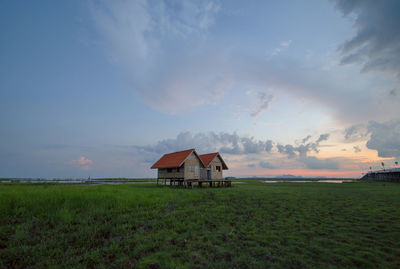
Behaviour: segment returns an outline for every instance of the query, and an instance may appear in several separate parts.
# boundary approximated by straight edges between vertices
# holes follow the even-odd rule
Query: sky
[[[106,177],[156,177],[156,171],[149,169],[163,154],[193,148],[200,154],[219,151],[229,167],[223,175],[237,177],[291,175],[310,177],[359,177],[370,169],[379,169],[383,161],[386,168],[394,167],[400,159],[400,4],[398,0],[339,0],[325,1],[315,0],[243,1],[191,0],[179,1],[130,1],[126,0],[104,1],[1,1],[0,10],[0,177],[65,178]]]

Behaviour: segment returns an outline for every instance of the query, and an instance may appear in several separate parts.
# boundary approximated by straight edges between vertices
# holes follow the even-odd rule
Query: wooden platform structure
[[[371,171],[364,175],[361,179],[362,180],[384,181],[393,182],[400,182],[400,168],[394,168],[392,169],[386,169],[374,171]]]
[[[173,178],[175,179],[168,179],[164,178],[166,179],[157,179],[157,186],[161,180],[161,184],[165,185],[176,186],[181,186],[185,188],[193,188],[196,183],[197,183],[198,187],[201,188],[204,186],[213,187],[231,187],[232,185],[232,181],[230,180],[201,180],[197,179],[193,180],[181,179]]]

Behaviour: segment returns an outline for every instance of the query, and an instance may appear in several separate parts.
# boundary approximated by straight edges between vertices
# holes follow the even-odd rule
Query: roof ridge
[[[207,153],[199,155],[200,156],[205,155],[218,154],[220,153],[218,152],[214,152],[210,153]]]
[[[182,150],[174,152],[163,154],[166,155],[172,154],[188,151],[193,151],[196,149],[192,148],[190,149]]]
[[[151,168],[161,168],[176,167],[180,167],[185,160],[187,159],[190,154],[194,153],[200,161],[203,167],[204,166],[205,166],[201,159],[194,148],[190,149],[164,154],[156,163],[155,162]]]

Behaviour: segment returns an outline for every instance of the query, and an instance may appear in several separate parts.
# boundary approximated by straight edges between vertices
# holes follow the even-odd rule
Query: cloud
[[[199,154],[218,151],[224,154],[225,160],[240,160],[240,163],[252,161],[244,166],[250,168],[256,167],[254,161],[257,161],[260,167],[266,169],[276,169],[284,167],[297,168],[304,167],[308,169],[319,170],[323,169],[330,170],[336,170],[342,167],[343,161],[333,158],[320,159],[314,156],[307,156],[311,152],[319,152],[320,143],[327,140],[330,134],[322,134],[313,142],[309,142],[294,146],[289,144],[284,145],[278,144],[276,146],[277,151],[273,151],[275,143],[270,140],[257,140],[251,137],[241,136],[235,133],[199,133],[193,134],[190,132],[180,132],[176,138],[162,140],[153,145],[144,146],[134,146],[132,149],[135,153],[147,157],[149,163],[153,163],[163,154],[190,148],[195,148]],[[280,166],[273,165],[270,160],[279,160]],[[286,159],[279,156],[276,152],[286,155]],[[249,154],[257,154],[251,158]],[[308,141],[312,138],[310,138],[301,141]]]
[[[373,149],[377,150],[379,157],[400,157],[400,120],[396,120],[387,122],[380,123],[373,121],[369,122],[368,126],[368,130],[370,137],[366,145],[369,149]]]
[[[361,148],[357,145],[355,146],[353,146],[354,152],[357,153],[361,152]]]
[[[271,52],[271,56],[275,56],[279,54],[282,51],[291,45],[292,41],[293,40],[288,40],[286,41],[282,41],[278,47],[274,49],[272,53]]]
[[[357,125],[353,125],[345,129],[345,133],[344,137],[346,142],[353,142],[358,141],[365,140],[368,134],[367,128],[366,128],[365,124],[355,124]]]
[[[320,159],[316,157],[312,156],[300,156],[299,161],[305,164],[308,169],[314,169],[319,170],[321,169],[336,170],[340,168],[340,163],[336,160],[332,158]]]
[[[274,143],[270,140],[257,140],[252,137],[239,136],[237,133],[225,133],[227,132],[216,133],[212,132],[208,133],[199,133],[193,134],[190,132],[180,132],[175,139],[165,139],[158,142],[154,145],[142,146],[138,147],[139,149],[150,152],[154,152],[158,154],[163,154],[167,152],[172,152],[190,148],[195,148],[199,153],[218,152],[235,155],[246,154],[254,154],[271,151]]]
[[[340,166],[340,162],[335,159],[331,158],[320,159],[314,156],[308,156],[309,153],[312,152],[318,153],[319,151],[320,143],[329,139],[330,134],[321,134],[315,142],[308,142],[311,138],[311,136],[307,136],[306,138],[302,139],[300,145],[294,146],[289,144],[285,145],[277,145],[278,152],[287,155],[289,159],[292,159],[304,164],[308,169],[326,169],[337,170]]]
[[[381,122],[371,121],[366,124],[359,124],[348,127],[345,131],[344,136],[346,142],[352,142],[367,141],[366,146],[370,149],[377,151],[379,157],[400,157],[400,120],[390,120],[392,121]],[[355,152],[359,152],[359,146],[354,146]]]
[[[400,88],[395,89],[397,88],[393,89],[389,92],[390,97],[397,98],[400,96]]]
[[[162,154],[195,147],[198,153],[221,152],[230,169],[227,173],[232,175],[239,174],[244,170],[250,168],[277,169],[302,169],[307,168],[311,169],[336,168],[334,162],[341,166],[344,162],[334,159],[323,159],[307,156],[323,145],[312,146],[307,144],[315,144],[319,137],[308,139],[305,144],[281,145],[268,139],[256,139],[252,137],[240,135],[236,133],[213,133],[200,133],[182,132],[170,139],[164,139],[146,146],[138,145],[55,145],[43,146],[39,148],[24,148],[19,151],[4,148],[0,153],[0,157],[3,170],[18,171],[19,174],[11,174],[10,176],[30,177],[34,176],[41,177],[87,177],[89,170],[92,177],[155,177],[155,171],[150,169],[151,165],[160,158]],[[282,155],[277,146],[286,148],[287,152]],[[18,170],[18,167],[24,167],[24,170]],[[292,152],[293,157],[287,155]],[[96,160],[89,159],[88,155]]]
[[[342,44],[341,51],[343,64],[354,63],[358,63],[362,64],[362,72],[375,71],[380,71],[392,73],[400,77],[400,19],[399,15],[400,9],[400,2],[396,0],[375,1],[341,0],[333,0],[336,7],[346,16],[354,16],[354,21],[353,26],[356,31],[356,35]]]
[[[141,155],[152,156],[149,160],[151,162],[155,161],[162,154],[190,148],[195,148],[199,154],[218,151],[224,154],[245,156],[251,154],[257,154],[260,156],[270,154],[266,156],[271,156],[277,153],[273,151],[275,143],[271,140],[257,140],[252,137],[240,136],[235,133],[216,133],[212,132],[208,133],[199,133],[193,134],[190,132],[180,132],[176,138],[162,140],[153,145],[143,146],[135,146],[135,151],[142,152]],[[285,145],[277,144],[276,147],[277,151],[287,156],[290,160],[299,162],[305,164],[308,169],[338,169],[339,163],[332,159],[319,159],[315,157],[309,157],[307,154],[312,151],[318,153],[319,151],[320,143],[328,139],[329,134],[322,134],[313,142],[309,142],[294,146],[289,144]],[[270,169],[277,168],[273,165],[269,161],[264,160],[259,162],[260,167]],[[311,139],[307,139],[302,141],[307,141]]]
[[[325,141],[329,138],[329,134],[321,134],[318,139],[317,138],[316,144],[320,144],[318,143]]]
[[[122,72],[129,85],[139,98],[155,109],[169,113],[176,113],[185,109],[206,104],[217,104],[224,96],[234,96],[233,91],[254,86],[262,92],[266,89],[273,89],[270,95],[260,93],[259,104],[250,114],[255,118],[268,109],[273,97],[284,91],[289,93],[296,98],[304,98],[318,105],[336,118],[352,124],[368,119],[380,120],[396,117],[400,111],[393,98],[389,98],[389,90],[386,100],[377,93],[387,88],[396,96],[397,89],[391,81],[377,82],[375,77],[354,80],[354,73],[336,65],[329,70],[323,68],[326,61],[322,59],[320,65],[308,64],[308,62],[279,57],[262,58],[249,56],[248,47],[239,45],[239,40],[232,40],[235,46],[228,46],[220,41],[225,39],[222,32],[215,36],[214,28],[226,27],[223,15],[219,16],[225,8],[217,1],[185,1],[181,2],[167,1],[148,2],[143,1],[93,1],[90,7],[90,14],[101,44],[110,59]],[[277,53],[293,44],[291,40],[281,41]],[[253,21],[249,20],[248,28],[252,26]]]
[[[283,47],[287,47],[290,46],[291,42],[292,44],[292,40],[287,40],[289,41],[282,41],[280,45]]]
[[[288,154],[286,155],[290,158],[295,158],[297,156],[296,152],[296,148],[295,150],[294,146],[288,144],[284,146],[285,145],[282,145],[278,144],[277,147],[279,153]]]
[[[273,147],[273,142],[272,140],[268,140],[266,141],[265,142],[265,149],[267,152],[271,152],[271,151]]]
[[[271,95],[267,95],[267,94],[263,92],[259,92],[258,95],[259,100],[258,101],[258,105],[254,112],[252,114],[251,112],[251,117],[256,118],[261,115],[264,111],[268,110],[270,103],[273,99],[273,96]]]
[[[295,146],[289,144],[285,145],[282,145],[278,144],[277,147],[279,153],[285,154],[290,158],[300,157],[305,156],[311,151],[318,153],[319,151],[318,147],[319,147],[321,142],[325,141],[329,138],[329,134],[321,134],[318,139],[314,142],[305,143],[309,140],[311,136],[307,136],[306,138],[302,139],[302,144]]]
[[[303,144],[307,142],[307,141],[313,136],[309,135],[303,139],[302,138],[302,142]]]
[[[151,3],[147,1],[93,1],[90,5],[90,13],[97,32],[111,61],[119,67],[135,92],[147,103],[153,107],[173,114],[178,110],[206,103],[213,103],[216,98],[221,98],[225,90],[230,87],[232,83],[231,78],[222,71],[225,67],[224,52],[205,46],[204,42],[207,31],[213,25],[220,8],[219,1],[184,1],[180,2],[168,1],[159,1]]]
[[[270,169],[275,169],[276,167],[272,165],[268,162],[264,161],[260,161],[259,165],[263,168]]]
[[[83,156],[80,157],[80,158],[73,160],[69,161],[68,164],[73,165],[80,168],[80,169],[85,170],[89,170],[91,167],[93,163],[93,161],[88,159]]]

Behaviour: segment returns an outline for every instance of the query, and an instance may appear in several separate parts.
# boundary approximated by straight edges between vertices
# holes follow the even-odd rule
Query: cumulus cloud
[[[328,169],[335,170],[340,168],[340,162],[335,159],[331,158],[320,159],[314,156],[308,156],[308,153],[313,152],[318,153],[319,151],[320,143],[329,139],[329,134],[321,134],[315,142],[308,142],[311,138],[311,136],[308,136],[300,141],[303,142],[299,145],[294,146],[289,144],[285,145],[277,145],[278,152],[287,155],[289,159],[297,160],[298,162],[302,163],[309,169]]]
[[[373,149],[377,150],[379,157],[400,157],[400,120],[396,120],[394,121],[379,123],[372,120],[368,125],[368,130],[370,137],[366,145],[369,149]]]
[[[149,163],[155,162],[162,154],[191,148],[195,148],[199,154],[218,151],[221,153],[238,157],[253,161],[263,157],[262,161],[257,161],[259,166],[266,169],[277,169],[278,167],[270,162],[271,158],[273,159],[282,158],[282,156],[278,156],[276,152],[286,155],[290,164],[291,168],[304,166],[308,169],[328,169],[335,170],[340,168],[342,163],[338,160],[333,158],[320,159],[314,156],[307,156],[311,152],[319,152],[320,143],[327,140],[330,134],[322,134],[314,141],[310,141],[311,137],[301,141],[309,142],[298,145],[292,145],[288,144],[284,145],[278,144],[276,146],[277,151],[273,151],[275,143],[271,140],[258,140],[251,137],[241,136],[235,133],[199,133],[193,134],[190,132],[180,132],[176,138],[162,140],[153,145],[143,146],[135,146],[132,149],[135,154],[146,156]],[[253,162],[246,165],[249,169],[257,166]],[[257,159],[253,159],[248,156],[250,154],[257,154]]]
[[[70,165],[69,170],[71,174],[80,175],[89,170],[92,176],[129,176],[154,176],[154,172],[148,168],[164,154],[167,153],[191,148],[195,148],[199,154],[218,151],[222,153],[225,160],[232,164],[230,172],[234,173],[239,172],[241,168],[286,169],[300,169],[304,168],[313,169],[337,169],[337,167],[342,167],[343,162],[336,159],[320,159],[317,157],[307,155],[311,152],[317,152],[320,146],[317,142],[321,136],[314,138],[316,139],[309,138],[305,144],[285,145],[281,145],[267,139],[261,140],[246,136],[239,135],[235,133],[201,133],[181,132],[175,138],[161,140],[153,144],[145,146],[135,145],[104,145],[100,147],[84,147],[86,152],[90,153],[91,156],[96,156],[96,167],[93,161],[85,156],[75,158],[67,163]],[[79,148],[63,146],[62,148],[56,147],[48,147],[46,151],[52,154],[60,153],[74,156]],[[328,137],[323,134],[323,138]]]
[[[359,124],[348,127],[345,131],[344,136],[346,142],[352,142],[367,141],[366,146],[370,149],[376,150],[379,157],[400,157],[400,120],[390,120],[392,121],[381,122],[371,121],[366,124]],[[360,149],[359,146],[354,146],[355,152],[359,152]]]
[[[318,139],[317,138],[316,144],[320,144],[318,143],[325,141],[329,138],[329,134],[321,134]]]
[[[150,152],[154,152],[159,154],[163,154],[167,152],[172,152],[190,148],[195,148],[199,153],[218,152],[235,155],[242,154],[254,154],[271,151],[274,143],[270,140],[258,140],[252,137],[240,136],[235,133],[225,133],[227,132],[216,133],[212,132],[208,133],[199,133],[193,134],[190,132],[180,132],[175,139],[165,139],[158,142],[155,145],[141,146],[140,149]]]
[[[135,151],[143,152],[142,154],[148,156],[149,162],[154,161],[162,154],[191,148],[195,148],[200,153],[205,153],[218,151],[224,154],[235,155],[262,154],[260,155],[271,154],[277,154],[272,152],[275,143],[271,140],[257,140],[252,137],[240,136],[235,133],[224,133],[226,132],[216,133],[212,132],[208,133],[202,133],[180,132],[176,138],[162,140],[153,145],[143,146],[135,146]],[[276,148],[278,152],[286,155],[289,159],[303,163],[311,169],[323,167],[328,169],[337,167],[337,163],[332,160],[320,160],[314,157],[308,157],[307,154],[312,151],[318,153],[319,149],[320,143],[328,139],[329,134],[321,134],[315,141],[293,146],[289,144],[285,145],[277,144]],[[260,167],[272,169],[277,167],[265,160],[259,162]]]
[[[278,144],[277,146],[278,152],[285,154],[290,158],[295,158],[297,156],[295,147],[289,144],[285,145]]]
[[[267,152],[271,152],[271,151],[273,147],[273,142],[272,140],[268,140],[266,141],[265,142],[265,149]]]
[[[90,169],[92,164],[93,164],[93,161],[83,156],[80,157],[80,158],[73,160],[69,161],[68,164],[73,165],[80,168],[80,169],[84,170],[88,170]]]
[[[353,125],[345,129],[344,133],[344,138],[346,142],[353,142],[358,141],[365,140],[368,134],[367,127],[366,128],[365,124],[355,124],[357,125]]]
[[[318,147],[320,146],[320,143],[328,139],[329,138],[329,134],[321,134],[318,139],[314,142],[310,142],[306,143],[311,137],[312,136],[308,136],[301,141],[303,142],[299,145],[295,146],[289,144],[285,145],[278,144],[277,146],[278,152],[285,154],[290,158],[294,158],[298,156],[305,156],[311,151],[318,153],[319,151]]]
[[[251,117],[256,118],[261,115],[264,111],[268,110],[271,102],[273,100],[273,96],[272,95],[268,95],[264,92],[259,92],[258,95],[258,105],[254,112],[252,114],[251,112]]]
[[[302,138],[302,142],[303,144],[307,142],[307,141],[313,136],[309,135],[303,139]]]

